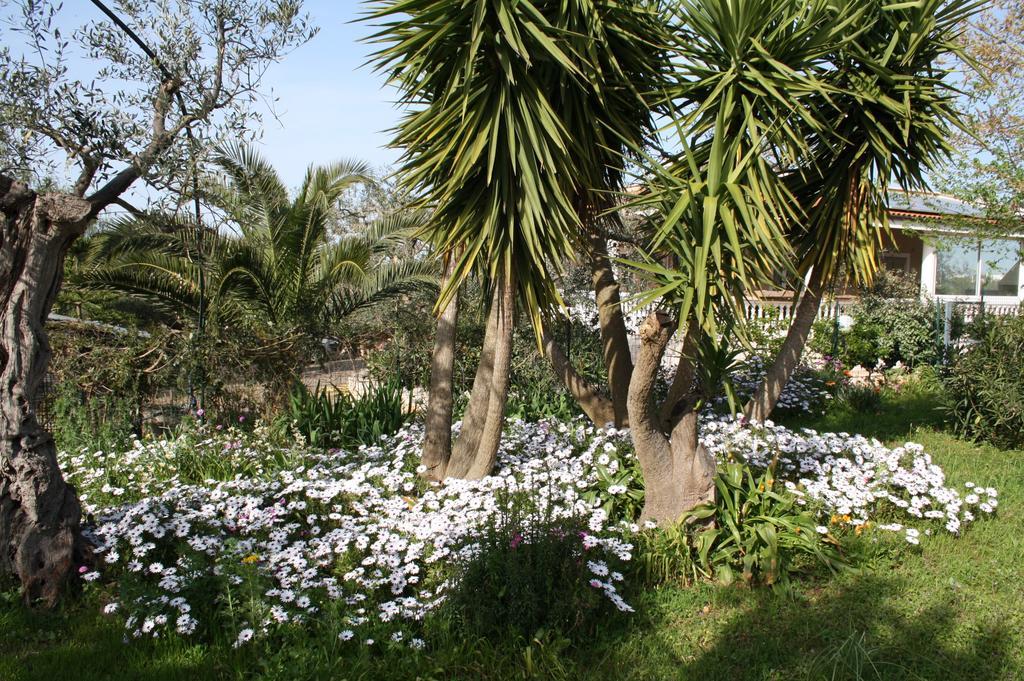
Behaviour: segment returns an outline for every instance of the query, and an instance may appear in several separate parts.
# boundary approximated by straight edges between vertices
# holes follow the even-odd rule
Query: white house
[[[968,320],[982,307],[990,314],[1016,314],[1024,301],[1024,279],[1020,275],[1024,233],[1013,238],[979,239],[965,229],[965,221],[982,219],[980,212],[965,202],[947,195],[919,192],[907,193],[893,189],[890,193],[889,217],[892,234],[890,244],[880,255],[880,265],[885,268],[910,273],[919,280],[923,296],[942,302],[948,310],[958,307]],[[760,291],[747,302],[748,317],[759,317],[769,308],[779,309],[785,319],[791,315],[794,305],[792,290]],[[819,312],[819,316],[830,317],[857,300],[852,291],[836,291],[834,295],[828,295]]]

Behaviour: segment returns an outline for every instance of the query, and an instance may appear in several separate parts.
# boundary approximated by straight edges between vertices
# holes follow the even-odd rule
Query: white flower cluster
[[[263,434],[247,435],[232,431],[136,444],[127,454],[62,454],[62,467],[82,492],[84,510],[96,520],[89,533],[122,595],[103,611],[123,617],[130,636],[155,636],[172,629],[183,635],[193,634],[225,590],[248,585],[249,611],[233,620],[237,646],[284,624],[310,622],[330,611],[338,624],[340,640],[360,639],[364,645],[383,628],[415,648],[423,645],[415,624],[444,601],[453,584],[451,567],[478,555],[480,537],[502,512],[499,498],[526,492],[549,518],[582,521],[589,529],[579,537],[586,560],[585,580],[624,612],[632,610],[618,592],[624,576],[613,568],[633,557],[629,537],[640,527],[609,522],[608,502],[620,503],[626,490],[640,487],[639,474],[627,431],[597,429],[582,422],[509,423],[495,473],[481,481],[450,481],[443,486],[428,486],[416,477],[423,429],[415,424],[372,447],[326,453],[273,448]],[[909,543],[917,543],[920,530],[903,524],[934,519],[955,534],[978,514],[995,512],[997,490],[971,485],[964,495],[946,486],[943,472],[917,444],[891,449],[860,436],[792,431],[769,423],[753,429],[736,420],[707,417],[702,424],[702,441],[720,461],[742,459],[761,469],[778,455],[777,478],[826,522],[902,531]],[[183,477],[180,469],[195,465],[196,451],[220,453],[220,480],[195,480],[200,468]]]
[[[789,411],[816,414],[823,413],[828,403],[833,398],[820,374],[806,364],[801,364],[784,387],[777,404],[777,408]],[[762,358],[755,356],[748,358],[745,368],[734,373],[731,378],[737,397],[742,401],[753,395],[761,383],[767,371]],[[718,402],[724,402],[726,398],[720,398]]]
[[[188,462],[196,438],[136,444],[128,454],[113,456],[98,452],[63,457],[62,465],[81,490],[85,511],[97,519],[90,533],[110,571],[120,572],[123,598],[106,611],[123,613],[131,636],[158,635],[171,626],[183,635],[196,631],[199,612],[220,583],[239,586],[248,579],[262,583],[257,614],[239,622],[237,646],[284,623],[308,621],[327,608],[344,610],[345,632],[416,623],[445,599],[452,564],[472,558],[479,550],[478,539],[502,510],[496,500],[500,493],[527,492],[549,519],[580,519],[590,530],[579,538],[581,547],[605,579],[588,581],[622,611],[632,610],[617,591],[621,573],[608,574],[608,561],[630,561],[633,547],[618,528],[608,528],[606,513],[581,497],[596,481],[593,452],[607,441],[604,431],[578,424],[516,422],[507,431],[495,474],[479,481],[452,481],[441,487],[430,487],[418,480],[414,468],[420,456],[421,428],[413,425],[377,445],[354,452],[306,453],[302,463],[261,467],[255,462],[273,449],[264,443],[212,447],[251,473],[198,483],[183,483],[177,473],[161,480],[152,473],[169,461]],[[239,433],[213,434],[200,442],[236,441]],[[287,464],[294,453],[289,450],[276,459]],[[109,506],[132,497],[138,501]]]
[[[895,448],[886,447],[876,440],[845,433],[820,433],[807,429],[795,432],[768,421],[760,427],[746,426],[738,419],[721,419],[703,423],[702,441],[719,460],[744,460],[754,467],[765,468],[777,456],[777,475],[802,504],[813,503],[833,522],[862,527],[874,522],[879,529],[905,532],[908,543],[918,544],[919,529],[903,525],[917,519],[939,521],[951,533],[958,534],[964,524],[974,520],[977,514],[992,514],[998,504],[996,490],[967,483],[968,493],[963,495],[946,484],[944,472],[918,444],[910,442]],[[887,519],[894,522],[878,524]]]

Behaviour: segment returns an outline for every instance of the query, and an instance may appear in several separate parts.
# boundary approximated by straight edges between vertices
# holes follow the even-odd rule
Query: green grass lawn
[[[496,644],[440,636],[421,653],[390,651],[384,644],[357,654],[341,653],[333,637],[299,634],[273,648],[232,650],[229,645],[198,646],[175,639],[122,643],[122,628],[98,615],[96,602],[84,597],[53,613],[27,613],[9,593],[0,604],[0,677],[3,681],[122,679],[306,678],[341,679],[701,679],[858,679],[999,680],[1024,679],[1024,588],[1021,565],[1024,554],[1024,451],[1003,451],[960,441],[941,431],[933,397],[908,395],[889,405],[881,415],[862,415],[839,409],[822,418],[786,424],[875,435],[889,442],[920,441],[957,485],[969,480],[999,489],[998,515],[972,524],[960,538],[943,534],[923,538],[918,548],[893,540],[864,544],[865,560],[859,573],[801,582],[792,596],[708,584],[661,588],[631,597],[638,613],[627,619],[609,623],[596,637],[573,644],[555,635],[543,635],[530,644]]]

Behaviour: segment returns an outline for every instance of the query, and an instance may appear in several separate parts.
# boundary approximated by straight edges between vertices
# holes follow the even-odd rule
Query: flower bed
[[[156,636],[171,630],[186,635],[227,628],[238,645],[288,623],[331,623],[342,640],[368,641],[383,634],[414,647],[421,646],[420,623],[456,585],[457,569],[480,550],[479,536],[504,512],[498,497],[527,494],[545,518],[586,523],[579,548],[589,569],[580,571],[583,587],[598,589],[615,608],[631,610],[620,594],[624,566],[632,557],[631,535],[640,529],[630,522],[643,500],[638,466],[625,431],[595,429],[587,423],[510,423],[494,475],[479,481],[452,481],[442,487],[427,487],[416,475],[422,429],[414,425],[372,447],[327,453],[307,452],[300,441],[288,448],[274,447],[264,435],[206,429],[168,441],[137,443],[128,453],[62,455],[62,466],[81,491],[102,568],[84,573],[85,580],[108,582],[115,597],[105,608],[124,617],[130,637]],[[762,468],[778,455],[777,477],[821,518],[823,531],[831,524],[902,532],[909,543],[934,530],[958,533],[977,515],[995,512],[996,490],[973,486],[963,494],[947,486],[942,471],[917,444],[890,449],[860,436],[791,431],[771,424],[754,430],[734,420],[707,418],[703,424],[703,443],[722,461],[740,459]]]

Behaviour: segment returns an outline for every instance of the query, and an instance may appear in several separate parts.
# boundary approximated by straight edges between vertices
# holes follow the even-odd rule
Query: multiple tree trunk
[[[42,599],[48,606],[55,603],[72,568],[86,559],[86,547],[80,533],[81,508],[74,488],[65,482],[58,465],[54,441],[36,419],[35,402],[51,356],[44,324],[61,284],[64,256],[72,241],[83,233],[92,215],[93,206],[84,199],[66,195],[38,195],[19,182],[0,176],[0,207],[4,221],[0,241],[0,389],[0,571],[15,573],[21,581],[26,602]]]
[[[685,513],[702,503],[715,500],[716,461],[699,441],[698,420],[692,393],[688,391],[681,401],[682,409],[666,425],[660,417],[665,405],[656,405],[651,397],[664,352],[676,329],[676,323],[663,313],[654,313],[647,318],[639,329],[640,347],[629,390],[628,400],[630,431],[645,483],[645,500],[641,519],[653,521],[663,526],[679,522]],[[693,360],[683,357],[680,374],[690,371],[685,365]]]
[[[635,366],[629,347],[618,283],[611,266],[606,239],[595,231],[590,233],[588,254],[598,311],[603,357],[608,376],[608,395],[581,377],[550,334],[543,335],[543,351],[556,375],[594,424],[629,427],[643,474],[646,493],[642,519],[668,525],[679,521],[691,508],[715,498],[716,461],[700,443],[697,404],[704,386],[695,385],[697,343],[702,332],[692,320],[684,338],[679,364],[665,400],[657,405],[653,399],[655,381],[667,346],[676,330],[676,323],[663,313],[651,314],[639,329],[640,347]],[[452,384],[458,297],[454,297],[440,315],[431,374],[431,391],[423,458],[426,477],[440,481],[446,478],[478,478],[488,475],[495,465],[507,396],[515,302],[513,280],[505,275],[497,282],[489,314],[481,357],[459,437],[452,448],[451,436]],[[745,416],[758,422],[768,419],[797,366],[822,300],[823,282],[819,272],[813,269],[781,350],[745,409]],[[445,279],[452,275],[450,263]]]
[[[502,273],[496,281],[486,327],[483,346],[469,401],[458,437],[453,446],[450,437],[451,415],[451,377],[453,370],[455,336],[453,311],[450,323],[445,320],[446,310],[439,322],[431,375],[431,394],[428,409],[428,427],[429,449],[425,449],[423,462],[427,467],[426,477],[437,480],[452,478],[478,479],[489,475],[495,464],[500,443],[509,386],[515,311],[515,280],[510,273]],[[448,431],[447,441],[439,430],[446,427]]]

